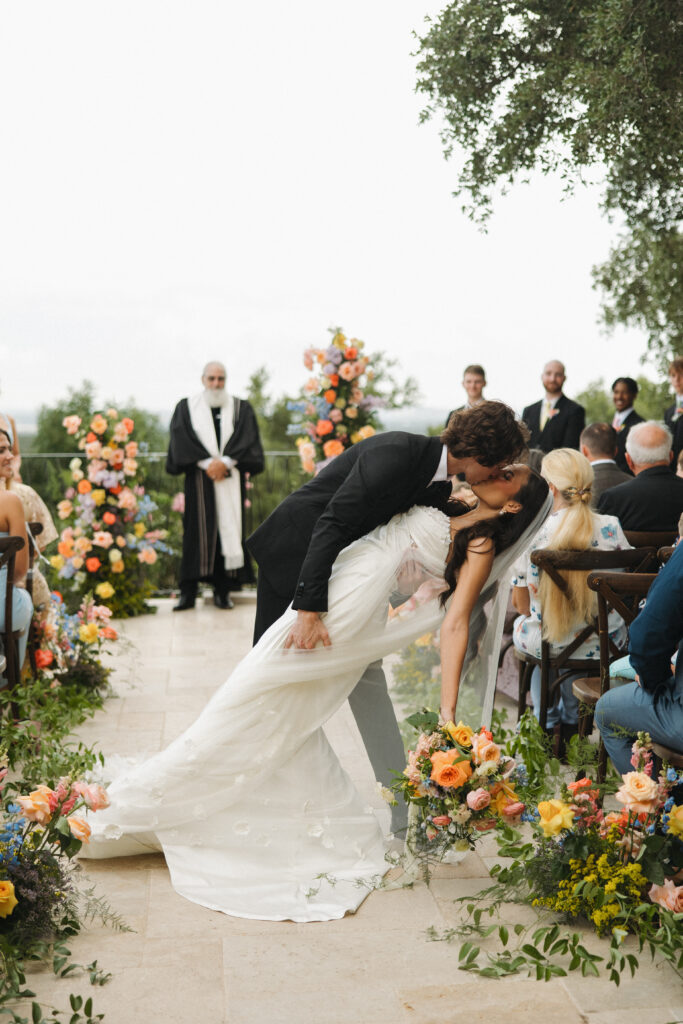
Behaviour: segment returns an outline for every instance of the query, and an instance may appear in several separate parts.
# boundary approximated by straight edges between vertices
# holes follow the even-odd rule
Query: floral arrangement
[[[461,722],[439,725],[437,713],[425,711],[409,718],[408,722],[421,731],[414,750],[409,750],[407,767],[394,784],[394,791],[401,794],[411,808],[413,821],[407,841],[413,853],[442,856],[449,850],[464,851],[471,848],[479,834],[493,829],[501,821],[517,823],[525,809],[515,790],[516,762],[503,755],[490,730],[483,727],[477,732]]]
[[[102,666],[101,657],[105,645],[118,640],[118,632],[109,624],[113,612],[105,605],[97,604],[91,595],[86,595],[75,613],[69,614],[61,594],[53,591],[47,614],[37,626],[37,635],[40,645],[35,653],[36,666],[43,677],[49,679],[51,688],[55,689],[64,683],[81,683],[96,689],[105,684],[110,671]]]
[[[303,359],[306,369],[312,374],[304,386],[302,400],[288,403],[288,408],[301,416],[289,429],[290,433],[299,435],[296,440],[303,471],[312,474],[333,458],[355,443],[373,435],[377,428],[374,411],[385,403],[382,399],[365,391],[373,375],[368,356],[363,354],[364,342],[354,338],[349,340],[340,328],[333,328],[331,344],[325,348],[310,348],[305,350]]]
[[[50,939],[63,929],[66,921],[71,922],[75,915],[76,888],[70,862],[90,835],[90,826],[77,812],[82,809],[96,811],[107,806],[109,802],[106,792],[101,786],[67,778],[61,778],[54,789],[44,785],[10,803],[0,823],[0,937],[11,942],[15,950],[29,952],[37,941]],[[0,790],[8,769],[4,765],[0,770]]]
[[[525,812],[524,819],[533,822],[534,841],[524,841],[519,831],[501,826],[498,831],[499,855],[512,860],[510,866],[497,865],[492,871],[496,884],[467,900],[470,922],[448,934],[490,934],[496,927],[481,928],[481,916],[496,914],[505,903],[522,902],[552,913],[554,920],[533,930],[533,941],[522,941],[527,929],[519,924],[514,931],[520,938],[518,947],[484,955],[469,940],[461,947],[461,968],[494,977],[526,971],[542,980],[576,970],[597,976],[603,967],[617,985],[624,969],[634,973],[639,964],[636,954],[624,944],[629,933],[635,936],[640,950],[647,946],[681,971],[683,962],[680,938],[683,915],[683,799],[676,803],[672,791],[683,784],[683,774],[667,766],[654,778],[650,737],[640,732],[632,750],[632,771],[624,774],[614,795],[621,809],[603,813],[602,794],[587,776],[565,784],[559,797],[539,801],[536,810]],[[605,956],[587,951],[581,932],[563,934],[556,919],[558,914],[570,921],[585,921],[610,943]],[[505,924],[498,928],[503,947],[508,945],[509,933]]]
[[[72,588],[79,598],[91,590],[119,618],[149,610],[145,600],[152,593],[152,585],[144,571],[156,563],[159,552],[170,552],[165,543],[166,531],[153,528],[152,517],[157,507],[140,483],[134,482],[138,471],[138,443],[133,439],[134,421],[110,407],[105,413],[96,412],[86,427],[78,415],[65,416],[63,425],[69,435],[75,436],[85,458],[74,457],[69,464],[69,485],[57,510],[59,518],[64,523],[58,545],[58,553],[50,561],[60,580],[73,580]]]

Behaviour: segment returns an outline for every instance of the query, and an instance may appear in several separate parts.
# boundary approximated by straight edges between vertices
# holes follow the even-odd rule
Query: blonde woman
[[[593,477],[592,465],[579,451],[563,447],[547,454],[541,463],[541,475],[547,480],[553,500],[552,512],[517,565],[513,579],[513,605],[520,614],[513,626],[513,644],[521,651],[540,658],[542,638],[550,641],[552,655],[560,654],[597,615],[596,595],[587,587],[587,572],[564,572],[570,592],[565,596],[530,560],[531,550],[544,548],[554,550],[622,550],[630,546],[616,517],[594,513],[590,508]],[[548,709],[546,727],[551,733],[559,722],[564,743],[576,730],[578,719],[578,702],[572,692],[572,677],[561,684],[559,696],[554,706]],[[623,647],[626,641],[626,628],[621,618],[612,611],[609,618],[610,637]],[[576,650],[574,657],[599,659],[598,637],[594,635]],[[535,667],[531,682],[531,694],[536,717],[540,704],[540,669]]]

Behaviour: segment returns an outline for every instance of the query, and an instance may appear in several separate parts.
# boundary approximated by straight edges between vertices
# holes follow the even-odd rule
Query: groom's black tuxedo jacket
[[[431,505],[444,509],[452,490],[449,482],[430,484],[439,464],[443,447],[438,437],[429,437],[401,432],[386,432],[357,443],[332,460],[319,474],[286,498],[248,539],[247,545],[274,591],[291,601],[295,609],[321,612],[327,610],[327,588],[333,562],[345,546],[414,505]]]
[[[523,410],[522,419],[532,433],[528,443],[530,448],[538,448],[547,453],[560,447],[579,448],[579,437],[585,425],[585,411],[583,407],[562,394],[555,406],[555,413],[546,422],[542,431],[539,426],[543,401],[532,404]]]

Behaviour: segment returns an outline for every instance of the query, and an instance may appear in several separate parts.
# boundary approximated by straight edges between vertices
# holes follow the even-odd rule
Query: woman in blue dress
[[[18,650],[19,666],[23,664],[26,653],[28,630],[33,611],[31,598],[23,586],[28,568],[29,551],[26,532],[23,506],[18,496],[11,492],[0,492],[0,536],[18,536],[24,539],[24,546],[16,553],[12,606],[12,631],[20,631]],[[14,455],[8,433],[0,428],[0,466],[4,467],[12,462]],[[6,590],[7,586],[7,567],[0,570],[0,631],[5,631]],[[0,686],[6,685],[6,680],[0,679]]]

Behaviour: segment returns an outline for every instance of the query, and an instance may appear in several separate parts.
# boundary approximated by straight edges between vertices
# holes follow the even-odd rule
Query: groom
[[[500,402],[486,401],[476,407],[455,412],[439,438],[400,432],[381,433],[350,447],[325,466],[319,474],[286,498],[246,542],[259,567],[254,643],[284,612],[291,603],[298,616],[285,645],[306,649],[332,643],[321,616],[327,609],[327,589],[333,563],[343,547],[417,504],[445,509],[452,488],[448,478],[462,472],[470,484],[496,477],[501,466],[517,460],[526,445],[527,431],[509,408]],[[380,661],[370,665],[348,699],[377,779],[389,787],[393,780],[392,769],[399,772],[404,766],[403,746]],[[392,829],[399,831],[405,823],[404,807],[393,807]]]

